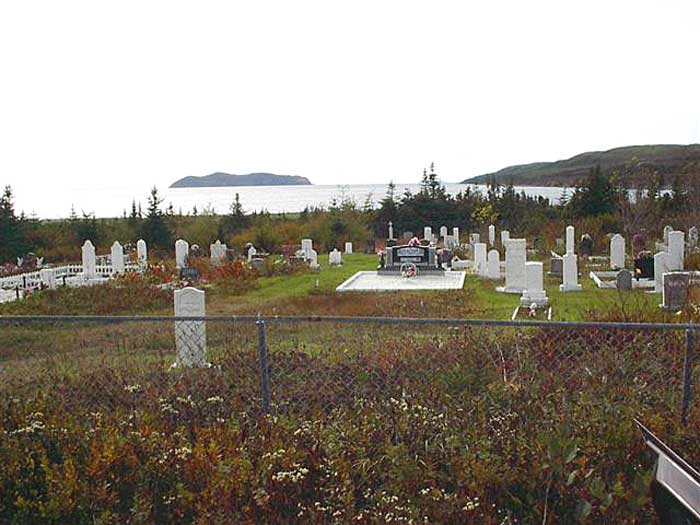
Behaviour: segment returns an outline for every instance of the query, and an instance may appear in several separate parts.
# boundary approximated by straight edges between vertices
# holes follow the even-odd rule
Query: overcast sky
[[[443,180],[451,182],[518,163],[565,158],[584,151],[634,144],[700,142],[700,9],[698,1],[495,1],[491,2],[333,1],[160,2],[154,1],[54,1],[2,2],[0,11],[0,184],[11,184],[24,203],[30,191],[50,192],[52,187],[89,188],[95,185],[129,186],[142,193],[153,184],[164,187],[180,177],[214,172],[245,173],[256,171],[304,175],[317,184],[417,182],[423,167],[434,161]]]

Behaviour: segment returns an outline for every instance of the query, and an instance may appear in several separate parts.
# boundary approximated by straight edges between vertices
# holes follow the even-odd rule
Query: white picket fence
[[[49,284],[48,280],[49,276],[45,272],[51,272],[55,281],[60,285],[60,280],[66,277],[73,277],[82,274],[84,267],[80,264],[72,264],[51,268],[4,277],[0,278],[0,289],[26,289],[33,290]],[[98,265],[96,268],[96,276],[109,278],[114,273],[111,265]],[[140,268],[138,264],[131,263],[126,265],[126,270],[139,270]]]

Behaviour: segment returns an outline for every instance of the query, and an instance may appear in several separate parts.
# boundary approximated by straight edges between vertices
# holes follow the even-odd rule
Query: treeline
[[[361,203],[342,197],[325,208],[309,208],[294,214],[245,213],[237,195],[226,214],[216,214],[211,210],[194,208],[190,214],[175,213],[171,206],[165,208],[156,188],[151,191],[145,212],[133,202],[130,213],[115,219],[98,219],[92,214],[72,214],[68,219],[40,221],[15,213],[11,188],[5,188],[0,201],[0,262],[11,262],[29,252],[46,257],[47,261],[58,262],[79,259],[81,243],[90,238],[104,254],[115,239],[126,245],[142,238],[146,240],[152,253],[171,253],[175,239],[182,238],[205,248],[217,239],[241,250],[248,241],[261,250],[276,252],[286,245],[295,245],[304,237],[312,238],[318,250],[326,251],[350,241],[360,250],[373,246],[374,240],[387,238],[387,223],[392,221],[396,237],[410,231],[420,237],[424,226],[432,226],[435,232],[440,226],[459,227],[462,233],[484,232],[489,223],[511,231],[512,236],[526,236],[541,250],[552,249],[566,224],[576,224],[578,233],[591,233],[601,251],[606,248],[608,233],[621,232],[628,236],[646,232],[650,238],[660,235],[665,223],[682,230],[700,222],[700,187],[685,187],[676,180],[669,191],[662,191],[665,181],[655,173],[650,173],[635,189],[621,187],[617,173],[605,174],[597,167],[569,193],[565,191],[557,202],[515,191],[512,184],[501,186],[491,182],[484,193],[468,188],[456,195],[449,195],[432,165],[429,170],[424,170],[419,191],[398,194],[393,183],[389,184],[385,197],[375,207],[369,198]]]

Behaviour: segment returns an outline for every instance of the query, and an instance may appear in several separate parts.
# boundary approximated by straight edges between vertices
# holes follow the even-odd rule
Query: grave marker
[[[174,366],[189,367],[207,367],[206,353],[207,355],[206,326],[204,321],[184,321],[175,321],[176,361]],[[175,317],[205,317],[205,292],[194,288],[188,287],[174,292]]]
[[[344,254],[349,255],[353,253],[353,247],[352,242],[345,242],[344,250]]]
[[[477,275],[484,277],[487,275],[487,245],[484,243],[474,243],[474,270]]]
[[[217,240],[215,243],[210,245],[210,259],[212,264],[216,265],[220,264],[225,261],[227,252],[227,244],[222,244],[220,240]]]
[[[85,279],[93,279],[97,277],[96,268],[96,257],[95,248],[90,240],[86,240],[82,248],[82,264],[83,270],[82,274]]]
[[[668,272],[667,260],[667,256],[666,252],[660,252],[654,255],[654,272],[655,286],[654,291],[657,293],[663,293],[663,275]]]
[[[525,290],[526,284],[525,266],[526,264],[526,239],[507,239],[505,246],[506,250],[505,259],[506,266],[505,275],[506,279],[504,292],[512,293],[521,293]]]
[[[668,267],[669,271],[681,271],[684,269],[685,247],[685,234],[681,231],[673,231],[668,233]]]
[[[188,242],[182,239],[178,239],[175,243],[176,267],[178,269],[182,269],[186,267],[188,255],[189,255],[189,246]]]
[[[137,261],[140,267],[143,268],[147,267],[148,263],[148,257],[147,244],[143,239],[139,239],[136,244],[137,250]]]
[[[633,286],[633,281],[632,283],[633,275],[629,270],[623,269],[618,272],[616,279],[616,285],[618,290],[632,290]]]
[[[543,307],[548,305],[548,298],[544,289],[544,271],[542,262],[525,262],[525,289],[522,294],[521,299],[521,305],[526,306],[530,306],[534,304],[538,307]]]
[[[125,269],[124,255],[122,245],[116,240],[111,247],[111,253],[112,273],[118,275],[124,273]]]
[[[663,274],[663,291],[662,298],[663,302],[661,306],[663,309],[675,311],[681,310],[685,307],[688,297],[688,291],[690,284],[690,274],[683,272],[669,272]]]
[[[501,278],[500,271],[500,254],[498,250],[493,249],[488,252],[487,261],[487,278],[494,280],[498,280]]]
[[[625,267],[625,240],[623,236],[619,234],[615,234],[610,241],[610,266],[614,269],[621,269]]]

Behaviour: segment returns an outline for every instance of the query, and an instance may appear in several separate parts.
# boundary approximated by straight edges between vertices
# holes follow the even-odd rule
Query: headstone
[[[512,293],[519,293],[524,291],[526,286],[526,277],[525,273],[526,257],[526,239],[518,238],[520,239],[510,239],[506,240],[505,249],[505,262],[506,266],[505,275],[506,280],[505,285],[505,291]]]
[[[112,274],[123,274],[125,270],[125,266],[123,248],[121,244],[116,240],[111,247],[111,252]]]
[[[386,248],[384,261],[380,271],[393,273],[400,272],[402,267],[408,264],[414,265],[419,272],[437,272],[442,271],[438,263],[437,251],[434,246],[430,246],[411,244],[391,247]]]
[[[215,243],[210,245],[210,259],[212,264],[216,265],[220,264],[225,261],[227,252],[227,244],[222,244],[220,240],[217,240]]]
[[[453,236],[451,235],[446,235],[444,239],[444,249],[448,250],[452,250],[455,248],[456,244]]]
[[[480,243],[480,234],[478,233],[471,233],[469,236],[469,243],[473,245]]]
[[[556,238],[555,240],[555,244],[557,249],[561,248],[565,246],[565,240],[562,238]]]
[[[176,267],[178,269],[182,269],[186,267],[188,255],[189,255],[189,246],[188,242],[182,239],[178,239],[175,243]]]
[[[508,240],[510,240],[510,232],[507,230],[502,230],[501,233],[501,244],[505,247]]]
[[[663,293],[663,275],[668,272],[667,259],[667,252],[659,252],[654,255],[654,272],[655,286],[654,291],[657,293]]]
[[[207,352],[206,331],[206,323],[202,321],[189,321],[181,320],[175,322],[176,361],[175,366],[188,367],[203,367],[207,366],[206,356]],[[205,317],[205,292],[194,288],[188,287],[174,292],[175,317]]]
[[[582,287],[578,282],[578,274],[577,255],[574,253],[566,253],[562,258],[562,267],[563,281],[559,288],[561,292],[581,291]]]
[[[544,274],[542,262],[525,262],[525,289],[522,294],[521,299],[521,305],[528,306],[535,304],[538,307],[543,307],[548,305],[548,298],[544,289]]]
[[[96,257],[95,248],[90,240],[86,240],[82,248],[82,257],[83,277],[86,279],[92,279],[97,277],[96,269]]]
[[[474,272],[478,275],[484,277],[487,275],[487,245],[484,243],[474,243]]]
[[[440,237],[444,239],[443,240],[447,237],[448,233],[448,229],[447,226],[441,226],[440,229]]]
[[[621,269],[625,267],[625,240],[623,236],[619,234],[615,234],[610,241],[610,266],[614,269]]]
[[[487,278],[494,280],[499,280],[501,276],[500,273],[500,254],[498,250],[493,249],[488,252],[487,261]]]
[[[432,241],[432,236],[433,238],[432,231],[432,230],[430,226],[425,226],[424,229],[423,238],[429,241]]]
[[[345,242],[344,250],[344,254],[349,255],[353,253],[353,247],[352,242]]]
[[[618,272],[616,279],[616,285],[618,290],[631,290],[633,287],[633,275],[629,270],[623,269]]]
[[[308,259],[310,267],[315,268],[319,267],[318,262],[318,255],[316,251],[317,250],[312,249],[309,253],[308,255]]]
[[[402,238],[404,240],[410,240],[414,237],[414,233],[411,231],[405,231],[404,233],[403,231]]]
[[[496,230],[494,225],[489,225],[488,228],[488,237],[489,245],[493,247],[494,245],[495,247],[496,237]]]
[[[667,245],[668,245],[669,239],[669,235],[673,230],[673,228],[669,225],[668,225],[664,227],[663,232],[663,242]]]
[[[668,271],[681,271],[684,269],[685,249],[685,234],[681,231],[673,231],[668,233]]]
[[[662,296],[663,300],[662,307],[663,309],[675,311],[682,310],[686,305],[688,298],[688,292],[690,284],[690,277],[689,273],[681,272],[669,272],[663,274],[663,292]]]
[[[329,266],[338,266],[342,265],[342,257],[340,251],[337,249],[335,249],[329,253]]]
[[[455,246],[459,246],[460,232],[458,227],[453,227],[452,232],[453,241],[455,245]]]
[[[304,257],[307,261],[310,257],[310,253],[313,249],[313,243],[312,239],[302,239],[301,242],[301,249],[304,255]]]
[[[563,277],[563,258],[560,256],[555,256],[553,255],[550,260],[550,275],[557,277]]]
[[[139,239],[136,244],[137,250],[137,262],[141,268],[145,268],[148,263],[148,258],[147,245],[144,239]]]
[[[570,225],[566,227],[566,254],[575,254],[575,230],[574,226]]]
[[[257,254],[257,251],[255,247],[251,244],[249,245],[247,252],[247,257],[249,263]]]
[[[388,224],[388,239],[392,240],[394,239],[393,224],[391,221]]]
[[[50,289],[56,289],[56,282],[55,271],[52,269],[42,269],[39,271],[41,283],[46,287]]]
[[[688,232],[688,245],[689,249],[694,251],[698,248],[699,238],[699,234],[697,226],[692,226]]]

